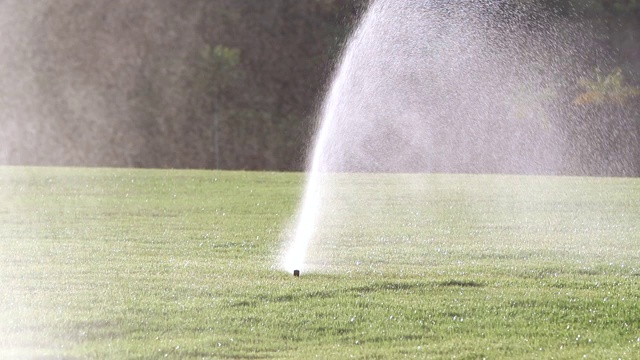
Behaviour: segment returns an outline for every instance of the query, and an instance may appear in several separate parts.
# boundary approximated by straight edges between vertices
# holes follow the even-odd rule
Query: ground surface
[[[199,358],[459,358],[568,358],[627,359],[640,358],[640,179],[554,178],[504,176],[422,175],[427,185],[409,194],[425,203],[408,226],[359,232],[360,242],[346,242],[339,252],[365,258],[367,267],[340,262],[343,272],[334,274],[304,274],[298,279],[272,268],[280,243],[280,232],[294,212],[302,183],[301,174],[188,171],[35,168],[0,167],[0,358]],[[388,189],[393,176],[381,181],[362,174],[355,181],[358,191],[380,194]],[[403,208],[401,195],[397,202],[386,200],[390,209]],[[387,231],[381,246],[376,232]],[[379,248],[371,257],[369,243]],[[402,216],[403,211],[390,211],[391,216]]]

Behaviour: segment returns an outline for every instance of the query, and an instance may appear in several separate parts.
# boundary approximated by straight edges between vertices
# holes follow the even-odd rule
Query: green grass
[[[301,174],[232,172],[1,167],[0,178],[0,358],[114,358],[363,358],[560,358],[640,359],[640,179],[463,175],[352,175],[340,188],[370,202],[368,209],[385,210],[387,222],[352,204],[343,196],[337,204],[341,218],[327,224],[327,243],[335,247],[335,273],[304,274],[299,279],[273,269],[281,232],[295,211],[303,180]],[[351,226],[359,218],[368,226]],[[412,188],[403,187],[409,177]]]

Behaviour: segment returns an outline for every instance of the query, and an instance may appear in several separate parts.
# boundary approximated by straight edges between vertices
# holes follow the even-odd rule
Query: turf
[[[1,167],[0,180],[0,358],[98,358],[396,358],[400,357],[478,359],[485,358],[640,358],[640,179],[461,175],[418,175],[425,186],[405,191],[397,186],[404,175],[355,175],[344,182],[378,202],[375,209],[388,206],[390,217],[407,220],[394,225],[345,230],[344,235],[359,241],[343,242],[337,254],[346,258],[333,274],[305,274],[297,279],[274,268],[274,259],[280,247],[280,233],[294,213],[303,181],[302,174],[198,171]],[[420,199],[420,210],[407,213],[406,203]],[[392,188],[397,196],[380,196]],[[351,259],[364,259],[350,265]]]

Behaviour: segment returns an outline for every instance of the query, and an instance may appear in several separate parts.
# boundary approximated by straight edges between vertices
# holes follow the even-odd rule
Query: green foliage
[[[227,47],[222,45],[218,45],[213,48],[206,44],[202,51],[202,56],[205,60],[210,61],[219,67],[223,70],[230,70],[234,68],[239,64],[240,60],[240,50]]]
[[[599,68],[588,78],[582,78],[579,83],[582,91],[574,100],[574,104],[579,105],[594,105],[612,103],[622,105],[640,96],[640,88],[634,86],[626,85],[624,79],[622,71],[619,67],[608,74],[604,74]]]
[[[232,48],[222,45],[217,45],[213,47],[206,45],[201,49],[201,76],[213,82],[209,86],[210,89],[218,89],[217,94],[210,94],[210,96],[220,96],[220,93],[225,91],[226,87],[230,86],[233,82],[241,79],[243,74],[239,66],[241,60],[240,55],[241,51],[236,48]]]
[[[237,68],[240,63],[240,49],[236,49],[224,46],[225,45],[217,45],[213,48],[209,45],[205,45],[200,52],[206,70],[211,70],[219,74],[225,74],[223,73],[234,74],[237,72]]]
[[[640,1],[636,0],[616,0],[618,1],[613,1],[612,7],[618,12],[626,14],[636,11],[636,12],[640,10]]]
[[[432,358],[637,358],[640,354],[640,277],[637,220],[640,215],[640,184],[636,179],[445,175],[356,175],[350,185],[369,198],[387,198],[388,213],[422,225],[387,227],[388,245],[377,241],[376,234],[360,236],[343,251],[355,256],[366,256],[372,245],[390,255],[365,268],[353,264],[339,274],[305,274],[296,279],[271,267],[280,245],[280,232],[293,212],[303,181],[302,174],[204,171],[32,168],[0,168],[0,358],[72,358],[95,359],[149,358],[215,359],[222,358],[394,358],[405,357]],[[424,188],[405,189],[407,177],[425,182]],[[422,204],[419,217],[404,205],[406,201]],[[398,191],[411,193],[412,197],[392,196]]]

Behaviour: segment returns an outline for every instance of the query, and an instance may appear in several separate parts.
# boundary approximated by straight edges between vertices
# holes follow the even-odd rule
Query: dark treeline
[[[0,28],[5,38],[1,46],[0,113],[4,131],[0,141],[0,161],[7,164],[292,170],[301,170],[315,125],[315,114],[344,41],[366,5],[366,0],[47,0],[32,2],[0,0]],[[605,68],[593,67],[569,98],[557,99],[577,108],[560,126],[581,159],[579,167],[568,167],[567,173],[598,175],[640,175],[640,154],[632,147],[622,145],[640,141],[639,91],[640,73],[640,3],[632,0],[542,0],[553,12],[572,21],[582,21],[599,33],[597,47],[610,58]],[[579,112],[615,114],[596,124],[582,124]],[[602,172],[600,165],[603,161],[620,163]],[[587,146],[591,151],[578,151]]]

